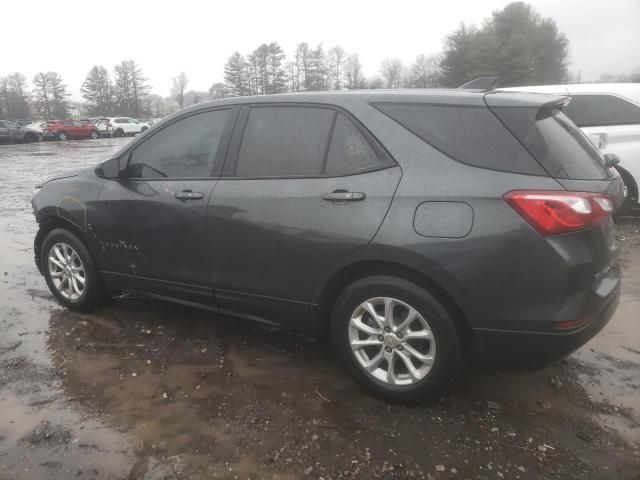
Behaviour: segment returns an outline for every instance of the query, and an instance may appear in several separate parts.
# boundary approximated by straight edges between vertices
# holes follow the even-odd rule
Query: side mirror
[[[605,154],[604,155],[605,163],[605,167],[608,168],[613,168],[617,166],[620,162],[620,158],[615,154],[609,153]]]
[[[120,177],[124,167],[125,162],[118,158],[112,158],[98,165],[95,170],[96,175],[102,178],[111,179],[115,179]]]

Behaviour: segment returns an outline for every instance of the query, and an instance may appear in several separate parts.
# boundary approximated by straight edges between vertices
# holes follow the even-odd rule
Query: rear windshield
[[[428,143],[448,156],[460,162],[482,168],[511,172],[538,175],[547,175],[532,156],[485,106],[465,106],[395,103],[375,103],[375,107]]]
[[[542,165],[552,177],[559,178],[597,180],[607,178],[607,174],[602,156],[593,144],[571,120],[558,108],[549,109],[534,107],[496,107],[491,109]]]

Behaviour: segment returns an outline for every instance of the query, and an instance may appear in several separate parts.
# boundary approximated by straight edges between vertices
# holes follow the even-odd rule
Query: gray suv
[[[430,90],[317,93],[235,98],[199,104],[167,117],[99,166],[47,180],[32,201],[39,228],[35,241],[36,263],[58,301],[72,310],[87,311],[114,292],[131,291],[282,327],[318,337],[329,334],[338,353],[356,380],[377,394],[392,400],[409,401],[440,393],[471,351],[502,366],[537,367],[572,352],[603,328],[617,307],[621,277],[613,262],[615,242],[611,213],[622,201],[622,182],[584,135],[563,113],[567,98],[535,94]]]

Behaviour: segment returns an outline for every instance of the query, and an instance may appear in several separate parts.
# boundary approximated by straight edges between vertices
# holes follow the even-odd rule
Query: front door
[[[307,317],[312,295],[320,280],[338,261],[368,245],[386,214],[401,175],[400,170],[371,137],[347,115],[330,108],[282,105],[245,107],[239,118],[225,166],[224,174],[215,187],[208,210],[209,234],[212,239],[212,272],[217,304],[223,310],[228,309],[294,328]]]
[[[227,142],[220,140],[227,135],[231,109],[219,109],[194,114],[177,120],[137,144],[126,154],[128,162],[122,179],[105,181],[98,204],[100,214],[94,228],[103,255],[102,264],[107,280],[124,288],[138,287],[168,296],[203,303],[214,303],[210,280],[210,257],[206,227],[206,211],[209,198],[217,179],[213,171],[216,155],[224,155]]]

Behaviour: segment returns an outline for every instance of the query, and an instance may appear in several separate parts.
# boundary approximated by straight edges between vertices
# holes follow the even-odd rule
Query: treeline
[[[366,76],[357,52],[348,53],[339,45],[327,48],[322,44],[310,45],[306,42],[299,42],[289,58],[277,42],[263,43],[249,53],[234,52],[227,60],[222,73],[222,81],[214,83],[206,93],[188,89],[189,79],[183,71],[173,78],[170,97],[164,97],[151,93],[148,80],[134,60],[121,61],[110,73],[103,65],[92,66],[81,88],[86,116],[126,115],[135,117],[146,116],[161,117],[176,110],[208,99],[293,92],[351,89],[457,87],[471,79],[486,76],[498,76],[501,86],[510,86],[564,83],[568,81],[581,81],[580,75],[571,77],[567,69],[568,40],[552,19],[540,16],[530,5],[523,2],[514,2],[495,12],[479,26],[462,24],[444,40],[442,53],[419,55],[407,66],[398,58],[385,58],[374,75]],[[57,72],[40,72],[32,79],[33,89],[29,89],[26,77],[19,72],[0,79],[0,118],[7,118],[65,118],[69,112],[68,91],[62,78]],[[640,71],[632,74],[615,77],[603,75],[601,81],[640,81]]]
[[[152,110],[150,104],[157,97],[149,94],[150,88],[139,66],[132,60],[127,60],[115,65],[112,76],[104,66],[93,66],[80,89],[85,102],[84,109],[89,116],[125,115],[137,117],[148,113]],[[33,89],[29,88],[26,77],[20,73],[14,73],[0,79],[0,117],[14,119],[27,119],[35,116],[41,119],[57,119],[69,117],[70,107],[68,88],[59,74],[55,72],[39,72],[32,79]]]

